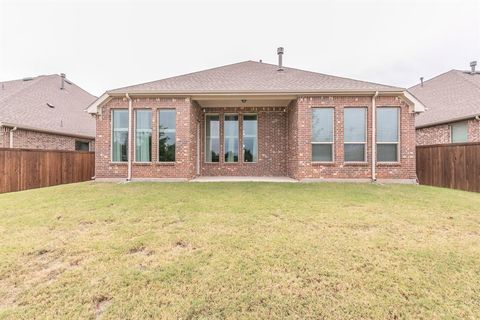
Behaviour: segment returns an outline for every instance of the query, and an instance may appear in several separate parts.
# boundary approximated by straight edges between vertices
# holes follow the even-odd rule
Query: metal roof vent
[[[61,85],[60,89],[63,90],[65,86],[65,77],[66,77],[65,73],[62,73],[60,74],[61,78]]]
[[[277,48],[278,60],[278,71],[282,71],[284,70],[283,68],[282,61],[282,57],[284,53],[284,49],[283,47],[279,47]]]
[[[476,72],[475,73],[475,68],[477,64],[477,61],[472,61],[471,63],[470,61],[471,73],[471,74],[475,74]]]

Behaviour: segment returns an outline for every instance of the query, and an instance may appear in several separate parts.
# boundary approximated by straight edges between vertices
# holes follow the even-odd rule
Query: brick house
[[[0,82],[0,148],[50,149],[63,150],[94,150],[95,128],[95,119],[85,111],[86,107],[92,103],[96,98],[67,79],[64,74],[59,75],[53,74],[10,81]]]
[[[426,81],[422,79],[421,83],[408,90],[419,99],[426,107],[426,111],[416,118],[417,145],[425,145],[470,142],[480,142],[480,73],[475,71],[476,62],[472,62],[470,71],[451,70],[445,73]]]
[[[176,178],[189,180],[201,176],[283,176],[300,180],[317,179],[339,179],[415,181],[415,137],[414,118],[416,113],[423,111],[423,105],[404,89],[283,67],[281,61],[283,50],[279,49],[279,65],[248,61],[156,81],[108,91],[89,107],[87,111],[97,116],[96,155],[96,179],[151,179]]]

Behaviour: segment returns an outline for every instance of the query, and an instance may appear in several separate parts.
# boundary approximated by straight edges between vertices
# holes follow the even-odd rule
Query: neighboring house
[[[398,179],[404,181],[415,181],[415,136],[414,119],[415,113],[423,111],[423,105],[404,89],[283,67],[281,61],[283,50],[279,48],[279,65],[248,61],[156,81],[108,91],[89,107],[88,111],[97,116],[96,157],[96,178],[142,179],[149,178],[175,178],[190,179],[200,176],[286,176],[301,180],[312,179]]]
[[[475,71],[476,62],[471,62],[471,71],[452,70],[417,85],[408,90],[419,99],[426,107],[426,111],[416,118],[417,145],[425,145],[468,142],[480,142],[480,73]]]
[[[9,148],[47,149],[70,150],[94,150],[95,128],[95,119],[84,110],[97,98],[66,79],[64,74],[58,75],[54,74],[3,82],[0,82],[0,147]]]

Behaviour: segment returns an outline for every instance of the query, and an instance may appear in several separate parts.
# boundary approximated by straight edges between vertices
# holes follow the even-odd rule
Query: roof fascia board
[[[95,139],[95,136],[84,135],[72,133],[53,130],[44,129],[35,127],[18,124],[2,122],[0,122],[0,127],[4,127],[13,128],[17,127],[19,129],[44,133],[66,136],[79,138],[90,139]]]
[[[406,101],[411,108],[411,111],[418,113],[425,112],[425,105],[413,95],[409,92],[405,90],[402,94],[403,99]]]
[[[474,114],[472,115],[459,117],[450,119],[433,122],[420,125],[414,127],[417,129],[418,129],[430,127],[440,125],[452,123],[462,121],[473,119],[474,119],[480,114]]]
[[[96,114],[98,111],[98,107],[109,101],[111,98],[111,96],[106,92],[103,94],[97,99],[90,104],[86,109],[87,112],[92,114]]]
[[[383,91],[379,90],[337,90],[315,91],[237,91],[233,90],[225,91],[212,91],[208,92],[204,91],[141,91],[115,92],[107,92],[111,97],[123,96],[127,93],[131,96],[205,96],[220,95],[225,96],[240,95],[244,96],[269,95],[274,96],[291,95],[298,96],[321,95],[373,95],[377,91],[382,95],[401,94],[405,91],[403,90],[388,90]]]
[[[98,113],[98,109],[114,97],[124,97],[127,92],[132,98],[139,97],[158,97],[162,96],[175,97],[187,97],[195,100],[218,99],[235,99],[249,97],[254,97],[257,99],[295,99],[301,96],[323,96],[327,95],[332,96],[370,96],[375,94],[378,90],[329,90],[327,91],[260,91],[256,92],[250,91],[217,91],[213,92],[197,91],[168,91],[146,91],[106,92],[91,104],[87,108],[87,112],[94,114]],[[405,91],[399,90],[378,91],[380,96],[386,96],[390,95],[397,96],[403,96]]]

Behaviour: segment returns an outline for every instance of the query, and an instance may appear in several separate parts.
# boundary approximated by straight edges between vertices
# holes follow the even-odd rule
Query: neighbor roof
[[[452,70],[424,82],[423,86],[419,84],[409,89],[410,92],[423,102],[426,107],[426,111],[416,117],[416,127],[422,127],[461,120],[470,118],[480,114],[480,72],[472,74],[468,71]]]
[[[0,82],[0,125],[14,126],[29,129],[76,136],[95,137],[95,119],[84,111],[97,98],[66,79],[63,91],[61,87],[61,76],[54,74],[3,82]]]
[[[146,83],[126,87],[108,91],[109,94],[120,93],[152,92],[159,93],[205,93],[240,92],[244,93],[267,92],[271,93],[280,92],[302,93],[307,92],[357,91],[403,91],[404,89],[385,85],[339,77],[307,71],[292,68],[284,67],[282,71],[278,71],[278,66],[266,63],[251,61],[246,61],[215,68]]]

